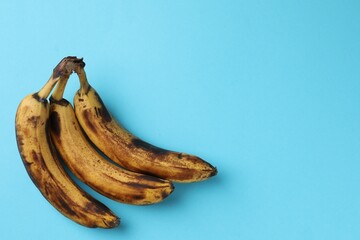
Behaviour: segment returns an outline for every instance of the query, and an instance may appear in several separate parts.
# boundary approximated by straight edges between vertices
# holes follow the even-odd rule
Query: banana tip
[[[170,194],[175,190],[175,187],[173,183],[171,181],[170,183],[170,187],[171,187],[169,195]]]
[[[120,218],[118,217],[115,218],[110,221],[107,221],[103,220],[104,224],[105,224],[106,228],[114,228],[119,226],[120,222]]]
[[[166,190],[162,192],[162,200],[163,200],[173,193],[175,189],[175,187],[173,183],[171,182],[169,182],[169,186]]]
[[[218,173],[218,171],[216,167],[213,167],[213,169],[209,177],[212,177],[217,175]]]

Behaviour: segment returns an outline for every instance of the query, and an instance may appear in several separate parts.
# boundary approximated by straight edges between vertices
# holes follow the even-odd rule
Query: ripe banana
[[[217,174],[217,169],[207,162],[196,156],[188,154],[166,150],[152,145],[135,136],[118,123],[109,112],[98,94],[89,84],[83,67],[79,67],[74,70],[78,75],[80,82],[80,88],[75,95],[74,100],[74,105],[76,116],[82,128],[88,137],[97,148],[113,161],[126,168],[132,171],[151,175],[177,182],[194,182],[204,180]]]
[[[18,148],[25,167],[30,178],[46,199],[61,213],[70,219],[86,227],[94,227],[109,228],[116,227],[119,223],[119,219],[111,210],[78,187],[72,180],[65,171],[56,156],[55,150],[51,142],[47,131],[48,125],[49,109],[49,105],[46,99],[55,85],[59,80],[68,78],[72,71],[72,64],[76,64],[76,59],[71,57],[63,59],[54,70],[53,74],[41,90],[24,98],[19,105],[16,114],[16,136]]]
[[[93,148],[84,135],[79,125],[75,115],[74,110],[70,102],[63,98],[63,93],[68,79],[61,79],[50,99],[50,135],[55,146],[65,163],[74,174],[82,181],[101,194],[114,200],[124,203],[140,205],[157,203],[163,200],[173,191],[174,187],[170,181],[147,175],[131,172],[123,169],[109,162],[99,153]]]

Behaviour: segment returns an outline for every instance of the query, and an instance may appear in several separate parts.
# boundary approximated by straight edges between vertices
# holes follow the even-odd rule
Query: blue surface
[[[360,1],[114,1],[64,1],[51,2],[47,1],[0,1],[0,33],[1,145],[0,204],[1,214],[0,227],[2,239],[182,239],[293,239],[334,239],[351,240],[360,239]],[[111,111],[126,127],[142,138],[158,146],[199,155],[218,167],[219,175],[205,182],[187,185],[177,183],[175,192],[161,204],[143,207],[120,204],[105,198],[84,187],[116,212],[122,218],[122,226],[114,230],[87,229],[68,220],[51,207],[40,194],[27,176],[16,147],[14,132],[14,118],[17,105],[24,96],[39,89],[49,77],[53,68],[66,55],[75,55],[84,58],[90,83],[96,88]],[[70,101],[79,85],[74,75],[69,83],[65,95]]]

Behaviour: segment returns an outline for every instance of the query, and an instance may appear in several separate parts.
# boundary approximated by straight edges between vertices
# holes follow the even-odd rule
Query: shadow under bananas
[[[187,183],[174,183],[175,189],[173,193],[166,199],[155,207],[164,208],[181,206],[183,202],[189,201],[197,197],[194,195],[202,195],[206,198],[206,193],[210,194],[218,191],[222,184],[221,174],[219,174],[214,177],[201,182]]]

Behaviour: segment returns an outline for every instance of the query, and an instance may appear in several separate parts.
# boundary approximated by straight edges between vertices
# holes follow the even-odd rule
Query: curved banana
[[[166,150],[152,145],[133,135],[117,122],[108,111],[100,97],[87,81],[86,74],[83,67],[79,67],[74,70],[78,75],[80,80],[80,88],[75,95],[74,100],[74,105],[76,116],[82,128],[90,140],[109,158],[120,165],[132,171],[153,175],[162,178],[177,182],[194,182],[204,180],[217,174],[217,169],[202,159],[194,155]]]
[[[67,100],[62,97],[66,84],[66,79],[59,82],[54,92],[50,98],[50,135],[55,146],[64,161],[71,171],[82,181],[101,194],[114,200],[124,203],[140,205],[157,203],[163,200],[173,191],[174,187],[170,181],[147,175],[131,172],[123,169],[109,162],[99,153],[93,148],[84,135],[78,123],[72,106]]]
[[[72,220],[86,227],[94,227],[109,228],[116,227],[119,223],[119,218],[104,205],[79,188],[72,180],[65,171],[57,158],[49,136],[47,130],[49,111],[49,105],[46,99],[59,79],[63,79],[68,78],[71,72],[71,61],[77,61],[69,57],[62,60],[56,68],[48,81],[41,90],[24,98],[19,105],[16,114],[16,136],[18,148],[22,159],[28,174],[36,186],[47,200],[61,213]]]

